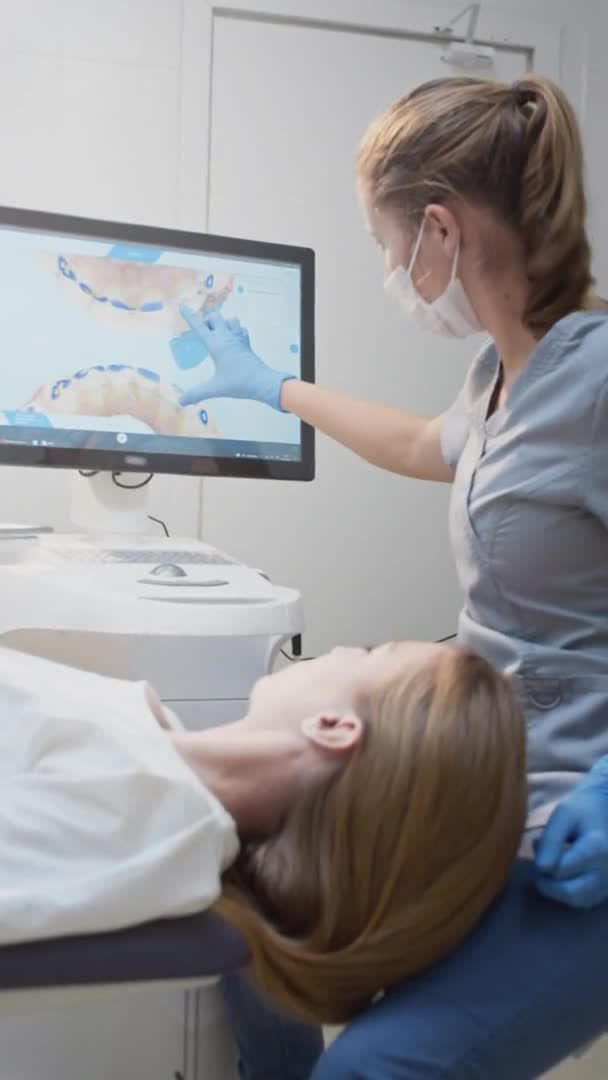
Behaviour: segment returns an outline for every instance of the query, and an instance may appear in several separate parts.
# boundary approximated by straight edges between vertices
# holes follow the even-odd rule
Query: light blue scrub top
[[[500,368],[496,345],[488,345],[473,364],[460,395],[446,416],[442,438],[444,458],[456,470],[450,509],[450,532],[464,603],[459,620],[459,641],[486,657],[497,668],[514,676],[529,729],[530,810],[560,799],[601,756],[608,754],[608,313],[575,313],[558,322],[542,339],[510,391],[507,402],[488,418],[488,410]]]

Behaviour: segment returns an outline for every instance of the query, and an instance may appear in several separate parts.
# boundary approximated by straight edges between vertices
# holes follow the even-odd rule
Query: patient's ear
[[[326,710],[303,720],[301,728],[302,732],[310,742],[321,749],[336,753],[342,753],[351,751],[358,745],[362,737],[363,726],[360,718],[352,711],[341,712]]]

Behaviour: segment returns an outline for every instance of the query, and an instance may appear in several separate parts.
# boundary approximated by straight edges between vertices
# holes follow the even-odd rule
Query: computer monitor
[[[296,417],[255,400],[216,397],[183,406],[181,396],[214,376],[214,362],[180,310],[185,300],[190,312],[218,313],[225,319],[237,317],[249,333],[253,350],[270,366],[311,382],[314,378],[314,252],[304,248],[142,226],[119,224],[3,207],[0,214],[0,463],[57,467],[86,471],[164,473],[307,480],[314,477],[314,433]]]

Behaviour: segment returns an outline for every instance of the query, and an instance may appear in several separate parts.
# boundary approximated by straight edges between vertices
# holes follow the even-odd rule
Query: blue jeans
[[[240,1061],[239,1075],[244,1080],[309,1080],[313,1069],[323,1051],[323,1038],[320,1028],[300,1023],[279,1013],[269,1002],[257,994],[245,976],[239,973],[226,975],[220,983],[222,994],[228,1010],[238,1046]]]
[[[382,1000],[355,1020],[314,1066],[319,1045],[318,1033],[274,1016],[256,1029],[261,1015],[248,1007],[235,1015],[242,1047],[247,1049],[242,1071],[243,1080],[309,1080],[334,1080],[533,1080],[608,1029],[608,904],[589,912],[576,911],[546,901],[532,889],[532,863],[522,860],[516,864],[507,889],[471,935],[452,955],[428,972],[393,989]]]

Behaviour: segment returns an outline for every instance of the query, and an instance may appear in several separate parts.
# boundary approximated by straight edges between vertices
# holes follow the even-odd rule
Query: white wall
[[[181,6],[178,0],[83,0],[0,0],[0,126],[3,150],[0,177],[0,198],[9,203],[71,213],[171,225],[176,221],[176,165],[178,157]]]

